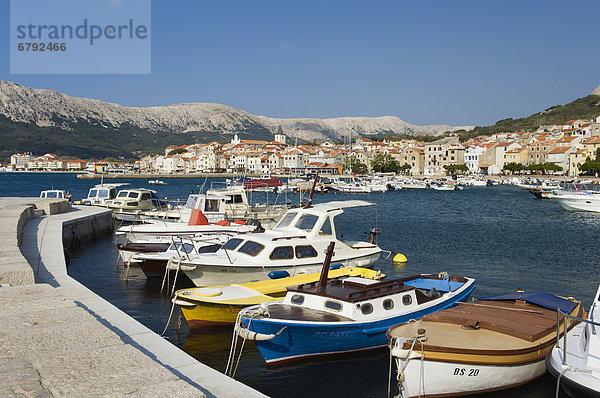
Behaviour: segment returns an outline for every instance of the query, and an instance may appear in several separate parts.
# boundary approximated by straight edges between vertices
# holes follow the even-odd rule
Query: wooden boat
[[[176,292],[172,301],[181,307],[184,316],[188,323],[190,328],[198,328],[204,326],[234,324],[238,314],[243,308],[253,305],[280,300],[286,293],[286,288],[295,285],[315,282],[319,280],[320,273],[312,273],[263,281],[212,287],[183,289]],[[328,274],[328,278],[358,277],[376,280],[384,279],[385,275],[380,272],[369,269],[356,267],[348,268],[332,266]]]
[[[391,327],[388,331],[391,353],[396,361],[401,397],[443,397],[488,392],[513,387],[526,383],[545,373],[544,357],[557,339],[557,309],[580,317],[583,312],[581,302],[545,293],[525,293],[521,292],[483,298],[428,315],[417,321]],[[572,328],[577,322],[572,319],[567,319],[567,328]]]
[[[567,393],[571,397],[600,397],[600,353],[600,286],[594,297],[594,301],[591,306],[588,319],[578,324],[559,341],[546,356],[546,366],[549,373],[558,378],[557,382]]]
[[[236,325],[236,334],[243,338],[254,340],[261,354],[267,363],[273,363],[315,356],[366,350],[383,347],[387,344],[386,331],[392,325],[419,318],[426,314],[441,310],[467,298],[474,287],[474,279],[452,276],[443,273],[438,275],[427,274],[386,281],[376,281],[358,277],[328,280],[322,276],[318,282],[288,288],[285,298],[281,301],[246,308],[240,312],[239,321]],[[328,269],[334,246],[333,241],[329,246],[322,273]]]

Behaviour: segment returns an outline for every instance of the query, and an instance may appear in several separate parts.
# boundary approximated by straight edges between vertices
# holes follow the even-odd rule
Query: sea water
[[[565,296],[572,294],[588,308],[600,282],[598,267],[600,256],[598,249],[600,214],[566,211],[551,201],[535,199],[529,192],[510,186],[468,188],[462,191],[410,190],[367,194],[332,193],[315,195],[314,202],[357,199],[373,202],[375,206],[346,210],[338,228],[344,240],[365,239],[370,228],[379,227],[382,231],[377,242],[381,248],[405,254],[409,261],[404,265],[394,265],[390,258],[382,258],[376,266],[391,278],[422,273],[446,272],[452,274],[476,278],[475,296],[484,296],[522,289],[526,291],[545,291]],[[266,366],[252,342],[246,343],[235,378],[270,396],[279,397],[331,396],[380,397],[387,394],[389,355],[387,350],[317,359],[280,366]],[[106,236],[73,252],[68,270],[70,275],[156,332],[162,333],[172,308],[167,294],[160,295],[161,280],[147,280],[139,269],[126,270],[116,264],[117,250],[111,236]],[[165,333],[166,338],[202,362],[220,371],[225,371],[232,335],[231,327],[209,328],[190,332],[177,307]],[[39,196],[40,190],[53,188],[69,190],[75,200],[85,197],[89,188],[100,181],[79,180],[73,174],[45,173],[0,173],[0,196]],[[185,199],[188,193],[222,180],[166,179],[167,185],[149,186],[146,180],[128,179],[108,182],[128,182],[130,186],[156,189],[161,197]],[[555,379],[545,376],[518,389],[488,394],[484,397],[554,397]],[[298,201],[299,197],[290,195],[277,201]],[[392,392],[397,391],[394,380]]]

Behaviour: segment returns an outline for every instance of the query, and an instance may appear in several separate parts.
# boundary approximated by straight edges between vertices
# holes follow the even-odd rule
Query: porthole
[[[405,306],[411,305],[412,303],[412,298],[411,296],[407,294],[402,297],[402,301]]]
[[[324,305],[325,307],[334,311],[341,311],[342,307],[342,304],[338,302],[327,300],[329,301],[325,301]]]
[[[304,296],[296,294],[291,297],[291,302],[294,304],[300,305],[303,304],[304,300]]]
[[[366,304],[362,304],[360,308],[363,315],[367,315],[372,313],[373,312],[373,308],[372,304],[368,303],[364,303]]]
[[[382,304],[384,309],[386,310],[390,310],[394,308],[394,304],[393,300],[389,299],[385,299]]]

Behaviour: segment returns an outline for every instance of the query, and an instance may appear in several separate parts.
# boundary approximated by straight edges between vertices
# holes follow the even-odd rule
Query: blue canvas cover
[[[554,310],[559,309],[564,313],[570,313],[577,305],[577,303],[545,292],[531,292],[529,293],[508,293],[500,295],[479,298],[479,300],[516,300],[521,299],[530,303]]]

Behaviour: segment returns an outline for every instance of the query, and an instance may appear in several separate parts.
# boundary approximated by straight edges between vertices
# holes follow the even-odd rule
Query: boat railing
[[[567,364],[567,333],[568,329],[567,325],[566,318],[570,318],[576,321],[585,323],[589,325],[596,326],[600,326],[600,323],[574,316],[564,312],[558,308],[557,312],[556,345],[557,348],[560,348],[560,328],[561,314],[564,320],[563,325],[564,325],[563,334],[563,355],[562,364],[566,366]],[[595,328],[590,328],[592,334],[596,334]],[[587,351],[587,344],[589,343],[589,339],[587,339],[586,346]],[[590,313],[594,313],[591,310]]]

